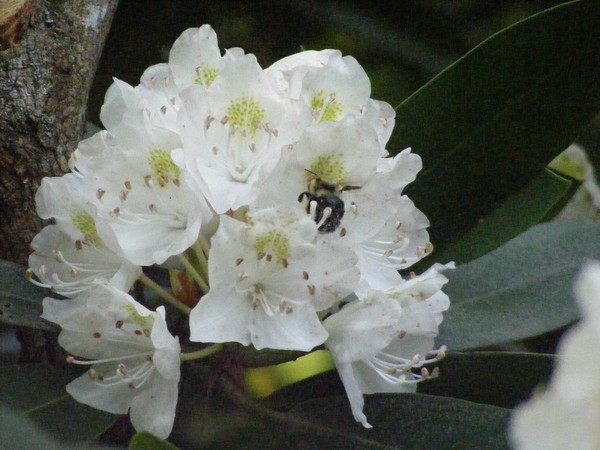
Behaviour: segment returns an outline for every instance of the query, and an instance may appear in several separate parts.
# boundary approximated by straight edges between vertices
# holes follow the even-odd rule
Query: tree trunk
[[[7,50],[0,51],[0,258],[21,263],[26,262],[32,237],[39,231],[42,225],[35,212],[34,195],[43,176],[59,176],[68,170],[68,157],[84,134],[86,106],[88,95],[118,0],[67,0],[50,2],[39,0],[31,2],[31,9],[23,8],[24,17],[18,18],[20,24],[27,22],[18,41],[12,36]]]

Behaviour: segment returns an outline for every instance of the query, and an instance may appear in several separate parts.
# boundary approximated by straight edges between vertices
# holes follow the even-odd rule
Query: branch
[[[0,258],[22,263],[26,262],[32,237],[39,231],[41,224],[35,213],[34,194],[43,176],[58,176],[66,171],[68,158],[84,134],[87,98],[118,0],[66,0],[59,2],[36,1],[28,12],[29,28],[22,27],[21,40],[0,53],[0,212]]]

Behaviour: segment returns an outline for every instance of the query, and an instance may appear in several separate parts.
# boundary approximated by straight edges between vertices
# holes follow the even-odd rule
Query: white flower
[[[449,306],[449,299],[440,289],[448,280],[437,271],[445,268],[437,265],[420,276],[402,282],[396,287],[387,291],[369,291],[365,300],[356,300],[326,319],[323,324],[330,334],[325,344],[330,351],[347,393],[355,419],[368,428],[372,427],[363,412],[364,401],[363,394],[414,391],[416,382],[431,375],[426,369],[422,369],[421,374],[413,374],[412,371],[443,357],[445,348],[433,351],[434,339],[438,332],[438,326],[442,319],[442,314]]]
[[[350,115],[363,117],[378,134],[381,154],[385,152],[385,146],[391,134],[394,125],[395,111],[389,104],[369,98],[371,90],[370,81],[364,70],[353,57],[341,55],[338,50],[325,50],[321,51],[305,51],[281,59],[265,70],[283,97],[303,102],[312,112],[313,123],[336,122]]]
[[[328,337],[316,313],[328,308],[349,294],[357,280],[356,258],[352,252],[339,245],[315,241],[317,231],[314,222],[304,214],[295,214],[284,208],[268,208],[249,212],[246,224],[223,215],[219,230],[213,238],[209,262],[210,291],[193,310],[190,317],[191,341],[218,342],[236,341],[246,345],[251,343],[258,349],[271,348],[309,351]]]
[[[325,50],[320,52],[310,51],[292,55],[277,62],[265,70],[269,75],[277,80],[280,89],[292,99],[301,100],[311,109],[314,123],[323,122],[336,122],[350,114],[359,115],[362,107],[366,104],[370,96],[370,81],[364,70],[353,57],[349,56],[342,57],[341,52],[334,50]],[[287,86],[280,81],[287,80]]]
[[[537,391],[529,401],[519,406],[512,415],[510,430],[511,440],[515,448],[522,450],[537,449],[554,450],[575,448],[583,450],[594,450],[600,448],[600,376],[600,358],[597,353],[600,339],[600,262],[589,262],[583,269],[575,285],[575,294],[582,311],[582,320],[567,333],[559,345],[556,369],[548,386],[544,392]]]
[[[70,356],[69,362],[93,366],[86,374],[68,384],[67,390],[77,401],[114,414],[124,414],[129,410],[132,423],[137,431],[147,431],[162,438],[169,437],[173,424],[178,394],[178,385],[180,374],[180,348],[178,339],[171,336],[166,325],[164,307],[159,307],[156,312],[149,311],[128,295],[107,284],[99,283],[96,288],[72,300],[58,300],[46,298],[43,303],[44,311],[42,317],[61,326],[62,330],[58,341],[65,350],[88,361],[76,360]]]
[[[62,232],[66,234],[74,241],[78,241],[96,245],[109,245],[114,242],[114,237],[109,237],[108,242],[103,242],[99,235],[98,225],[102,226],[98,219],[96,202],[85,193],[83,186],[83,179],[76,174],[68,173],[61,177],[44,177],[35,197],[37,213],[43,219],[53,219]]]
[[[103,107],[103,116],[108,118],[106,124],[108,130],[83,142],[79,149],[79,156],[74,166],[83,176],[84,184],[90,195],[94,195],[99,206],[99,213],[116,237],[120,251],[134,264],[142,265],[161,264],[171,256],[179,254],[191,246],[197,239],[202,225],[208,223],[213,214],[201,196],[194,193],[186,183],[186,174],[171,160],[171,151],[181,145],[178,135],[171,131],[153,125],[142,107],[136,91],[126,83],[116,80],[107,93],[107,101]]]
[[[176,132],[176,127],[177,117],[181,102],[169,65],[166,62],[148,67],[144,72],[140,80],[140,84],[134,88],[142,101],[141,105],[146,111],[150,121],[154,125]]]
[[[422,168],[422,161],[419,156],[411,152],[410,147],[398,153],[394,158],[379,158],[377,162],[377,172],[384,184],[394,191],[395,194],[399,195],[405,187],[416,179],[416,175]]]
[[[282,149],[296,141],[310,120],[310,113],[278,95],[258,64],[254,55],[245,55],[224,66],[208,90],[190,88],[181,93],[182,105],[179,120],[179,129],[184,149],[176,151],[173,156],[179,166],[184,167],[191,174],[198,192],[203,192],[216,212],[221,213],[252,203],[258,194],[260,185],[269,175],[279,160]]]
[[[265,183],[257,204],[278,204],[295,205],[297,209],[307,211],[318,223],[322,239],[332,242],[338,242],[352,249],[358,255],[362,281],[357,288],[357,295],[364,296],[369,289],[389,289],[401,280],[396,270],[408,267],[428,254],[432,250],[426,229],[429,224],[426,218],[408,198],[401,196],[401,190],[409,182],[413,180],[421,164],[420,158],[406,150],[388,162],[381,157],[377,133],[365,119],[349,116],[336,123],[319,124],[310,127],[294,146],[286,150],[272,178]],[[323,219],[318,211],[330,205],[330,218]],[[332,197],[339,199],[336,206],[331,206]]]
[[[218,45],[217,36],[215,32],[210,26],[205,24],[198,28],[191,28],[184,31],[174,43],[170,51],[168,64],[171,70],[176,85],[179,91],[191,86],[209,87],[222,70],[223,60]],[[244,54],[241,49],[228,50],[239,56]]]
[[[92,240],[73,240],[55,225],[48,225],[34,237],[31,246],[34,251],[29,257],[29,270],[39,278],[39,282],[32,280],[35,284],[52,289],[52,291],[70,298],[84,291],[95,287],[94,279],[105,279],[120,290],[127,292],[132,286],[141,273],[141,268],[130,263],[104,246]]]
[[[306,197],[298,201],[299,197],[303,192],[318,191],[323,187],[323,182],[332,185],[335,189],[335,195],[344,202],[344,216],[332,234],[342,233],[345,241],[360,241],[365,234],[370,235],[383,225],[389,213],[384,209],[385,201],[375,185],[369,185],[368,181],[374,176],[379,153],[376,132],[366,123],[351,116],[335,124],[319,124],[308,128],[300,139],[294,146],[287,149],[271,180],[265,184],[257,203],[261,204],[270,202],[294,206],[299,210],[305,210],[310,202]]]

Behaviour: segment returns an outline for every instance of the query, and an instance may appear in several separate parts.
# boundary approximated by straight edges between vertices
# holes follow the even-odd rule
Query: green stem
[[[180,356],[181,361],[186,361],[200,359],[205,358],[215,353],[216,353],[224,348],[224,344],[215,344],[210,346],[194,352],[185,353],[181,353]]]
[[[192,309],[183,303],[170,293],[146,275],[142,274],[138,279],[146,286],[152,289],[160,295],[164,300],[184,313],[189,315]]]
[[[205,253],[202,244],[198,241],[201,239],[203,239],[202,235],[199,240],[195,242],[192,248],[196,256],[199,263],[200,269],[202,275],[205,280],[209,280],[208,273],[208,266],[207,253]]]
[[[210,251],[210,247],[208,242],[205,236],[201,233],[199,236],[198,240],[196,242],[197,245],[199,245],[202,251],[207,258],[208,256]]]
[[[202,276],[190,262],[185,255],[181,254],[177,256],[186,269],[186,270],[192,277],[196,282],[204,294],[209,291],[209,287],[206,281],[202,277]]]

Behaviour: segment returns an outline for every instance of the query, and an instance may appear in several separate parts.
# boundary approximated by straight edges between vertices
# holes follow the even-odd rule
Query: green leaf
[[[25,277],[25,267],[11,262],[0,260],[0,322],[11,325],[23,326],[50,331],[57,331],[60,329],[55,325],[45,321],[40,318],[42,311],[42,301],[44,297],[48,295],[48,291],[32,284]]]
[[[0,398],[8,405],[20,411],[49,434],[61,440],[72,442],[91,442],[114,423],[116,416],[94,409],[76,402],[65,392],[65,385],[82,374],[81,370],[69,367],[55,367],[44,364],[29,364],[0,366]]]
[[[423,158],[424,170],[406,192],[432,221],[432,241],[440,250],[487,216],[507,197],[516,192],[535,178],[550,160],[569,145],[581,130],[600,110],[600,1],[579,1],[567,3],[545,11],[513,25],[489,38],[441,73],[400,105],[396,119],[401,137],[400,148],[410,147]]]
[[[349,402],[335,372],[327,373],[285,388],[271,398],[260,401],[245,398],[234,383],[225,388],[221,383],[229,379],[221,374],[218,381],[199,368],[187,367],[182,383],[178,416],[186,419],[177,421],[171,440],[182,448],[270,450],[283,448],[304,449],[327,448],[353,449],[476,448],[507,448],[504,436],[510,410],[503,408],[473,403],[458,399],[412,394],[367,396],[365,410],[373,429],[367,430],[353,419]]]
[[[263,450],[287,448],[302,449],[328,448],[351,449],[414,449],[418,448],[457,449],[507,448],[505,434],[510,410],[448,398],[413,394],[368,395],[366,402],[365,411],[373,429],[365,429],[353,419],[347,396],[333,396],[309,401],[301,404],[286,413],[270,413],[254,409],[252,427],[229,433],[209,448],[228,449],[238,448]]]
[[[133,437],[129,444],[129,450],[175,450],[179,448],[176,446],[149,433],[145,432],[137,432]]]
[[[506,433],[510,410],[456,399],[415,394],[383,394],[367,396],[365,412],[373,428],[368,430],[363,428],[353,419],[351,414],[342,412],[349,409],[347,397],[335,397],[311,401],[294,408],[289,414],[293,413],[301,418],[310,420],[314,428],[303,435],[306,440],[305,448],[417,449],[422,448],[449,449],[495,449],[508,448]],[[299,437],[292,435],[287,442],[292,443]]]
[[[33,449],[56,450],[77,450],[82,448],[81,445],[68,445],[63,442],[53,439],[41,430],[31,421],[28,418],[17,412],[8,408],[4,405],[0,404],[0,447],[4,449]],[[85,448],[92,448],[96,450],[109,450],[114,447],[102,447],[98,446],[90,447]]]
[[[499,352],[471,352],[469,353],[449,353],[443,360],[435,364],[440,370],[440,377],[419,384],[418,392],[426,394],[458,398],[465,400],[507,408],[513,408],[530,396],[535,387],[548,381],[552,372],[554,361],[554,355],[527,353]]]
[[[444,290],[450,297],[451,305],[440,328],[439,342],[454,351],[504,343],[538,335],[564,326],[578,318],[578,311],[572,299],[572,286],[576,273],[586,259],[600,259],[600,224],[583,222],[553,222],[536,226],[491,253],[444,273],[450,280]]]
[[[525,187],[505,200],[500,206],[483,219],[458,241],[441,252],[434,252],[435,261],[453,261],[458,264],[462,264],[486,254],[544,220],[556,210],[558,205],[562,205],[565,199],[571,198],[579,184],[574,180],[565,178],[547,169],[545,169]],[[427,259],[423,261],[422,268],[426,268],[432,263]],[[410,269],[420,273],[421,265]]]

